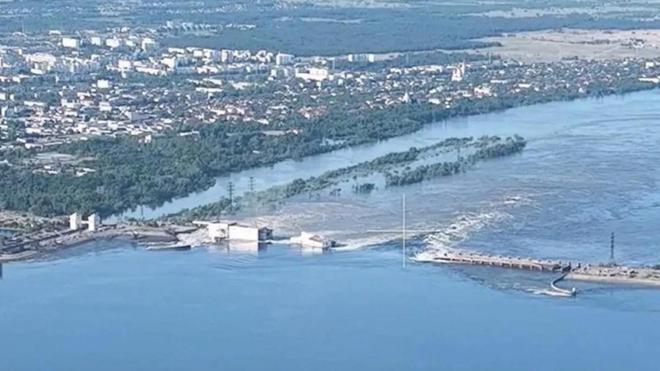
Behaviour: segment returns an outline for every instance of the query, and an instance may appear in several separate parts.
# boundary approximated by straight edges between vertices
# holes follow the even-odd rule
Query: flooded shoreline
[[[113,216],[109,220],[114,221],[121,218],[152,219],[179,212],[184,209],[203,205],[217,201],[227,194],[229,182],[233,184],[235,196],[239,196],[250,190],[251,178],[254,191],[261,191],[273,186],[285,184],[297,178],[306,178],[320,175],[325,172],[371,160],[379,156],[407,149],[414,146],[426,146],[451,137],[494,135],[505,137],[517,134],[532,140],[537,137],[572,128],[578,120],[582,124],[586,124],[596,116],[606,120],[617,120],[613,117],[602,117],[602,108],[610,106],[624,106],[623,102],[649,99],[660,96],[660,90],[656,89],[619,96],[610,96],[602,98],[589,98],[566,102],[555,102],[514,108],[499,112],[451,119],[427,125],[416,132],[376,143],[347,148],[298,160],[286,160],[271,166],[251,169],[216,178],[215,184],[209,189],[170,201],[157,208],[140,207],[133,211]],[[612,114],[618,115],[621,111],[612,110]]]

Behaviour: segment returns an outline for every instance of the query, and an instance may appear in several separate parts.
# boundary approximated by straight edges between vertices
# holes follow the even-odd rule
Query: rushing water
[[[457,247],[511,254],[597,262],[608,261],[610,232],[616,232],[616,258],[622,263],[660,264],[660,169],[657,165],[660,161],[660,90],[619,97],[525,107],[501,113],[458,120],[428,128],[416,134],[356,150],[357,162],[386,150],[404,149],[411,145],[423,145],[451,136],[492,134],[507,135],[519,133],[528,139],[528,145],[522,154],[503,159],[484,162],[464,174],[449,178],[441,178],[411,186],[384,189],[366,197],[345,195],[338,199],[325,197],[325,203],[298,201],[262,219],[280,229],[316,231],[356,246],[381,243],[384,237],[363,232],[370,230],[401,228],[400,201],[402,191],[407,194],[408,211],[407,218],[410,229],[437,230],[430,241],[432,247]],[[301,163],[304,172],[308,163]]]
[[[322,174],[327,171],[367,161],[394,151],[402,151],[414,146],[428,146],[450,137],[493,135],[507,136],[518,134],[526,138],[540,137],[559,133],[595,120],[625,120],[634,118],[651,119],[658,119],[658,112],[652,105],[648,106],[650,100],[657,100],[660,92],[656,90],[620,97],[562,102],[523,107],[497,113],[454,119],[428,125],[414,133],[373,144],[354,147],[309,157],[298,161],[291,160],[280,162],[273,166],[250,169],[229,175],[217,178],[215,185],[204,191],[170,201],[157,208],[144,207],[123,214],[124,217],[153,218],[213,202],[226,195],[230,180],[235,186],[235,195],[239,195],[249,190],[250,178],[254,178],[254,189],[258,191],[277,185],[285,184],[297,178],[305,178]]]
[[[317,231],[340,239],[347,247],[325,255],[307,255],[287,246],[275,245],[259,252],[201,248],[188,252],[150,252],[117,242],[96,243],[62,252],[48,260],[5,265],[0,286],[0,370],[66,369],[71,370],[216,370],[337,370],[342,369],[387,370],[417,369],[586,370],[656,369],[655,350],[660,340],[660,291],[581,284],[578,297],[569,300],[538,295],[554,276],[475,267],[458,268],[411,264],[402,270],[399,244],[391,233],[374,230],[399,228],[401,192],[407,193],[409,228],[434,230],[411,242],[411,250],[451,246],[484,251],[596,262],[609,259],[609,232],[617,234],[616,260],[622,263],[660,264],[660,167],[660,91],[652,91],[621,97],[524,107],[501,113],[460,119],[428,127],[417,133],[388,141],[232,175],[233,182],[244,186],[252,175],[260,188],[355,163],[392,151],[429,144],[450,136],[520,134],[530,141],[522,155],[483,163],[466,173],[402,188],[381,189],[368,196],[321,197],[319,202],[301,197],[274,211],[258,210],[251,216],[275,226],[276,232]],[[215,190],[195,194],[148,213],[153,216],[212,200],[228,178],[221,178]]]

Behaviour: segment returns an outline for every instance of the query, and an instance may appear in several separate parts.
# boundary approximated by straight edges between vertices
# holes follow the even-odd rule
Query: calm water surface
[[[187,253],[157,253],[116,246],[99,253],[100,245],[92,252],[55,261],[9,265],[5,269],[5,277],[0,286],[0,320],[3,369],[10,370],[218,370],[336,370],[340,369],[393,370],[447,369],[452,370],[556,370],[559,363],[563,369],[592,370],[655,369],[660,330],[656,324],[660,315],[660,295],[653,291],[596,289],[573,300],[529,296],[510,290],[494,290],[449,269],[413,265],[403,270],[395,247],[306,257],[294,250],[276,245],[258,255],[228,253],[202,249]]]
[[[657,368],[656,352],[660,339],[660,291],[583,284],[576,299],[559,299],[533,293],[546,286],[552,276],[489,269],[445,267],[411,264],[402,270],[400,248],[391,235],[376,236],[365,232],[371,228],[397,228],[401,192],[408,194],[410,226],[438,230],[411,243],[411,250],[451,246],[486,251],[598,262],[607,258],[609,233],[617,231],[617,260],[626,263],[654,264],[660,261],[660,146],[660,91],[611,98],[536,106],[433,125],[415,134],[381,143],[232,175],[239,185],[255,175],[260,188],[369,159],[390,151],[428,144],[455,135],[521,134],[530,141],[523,155],[485,163],[460,176],[431,181],[405,188],[380,190],[367,197],[350,196],[319,202],[298,200],[262,218],[276,225],[324,232],[347,242],[351,250],[311,256],[277,244],[259,252],[201,248],[188,252],[151,252],[118,242],[97,243],[66,251],[48,260],[5,265],[0,286],[0,370],[328,370],[351,369],[374,370],[648,370]],[[212,194],[203,192],[150,211],[152,216],[210,200]],[[217,192],[228,178],[219,179]]]

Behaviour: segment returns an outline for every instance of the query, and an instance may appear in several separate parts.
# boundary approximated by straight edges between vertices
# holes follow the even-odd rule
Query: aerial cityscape
[[[541,362],[562,353],[572,360],[567,369],[596,370],[653,369],[660,287],[660,170],[660,3],[619,1],[471,1],[326,0],[72,1],[0,0],[0,323],[4,366],[9,370],[354,369],[555,370],[555,364]],[[33,344],[49,343],[36,357]]]

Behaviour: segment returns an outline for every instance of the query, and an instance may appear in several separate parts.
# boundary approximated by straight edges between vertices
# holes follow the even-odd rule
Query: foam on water
[[[343,245],[332,249],[338,251],[351,251],[370,248],[376,247],[380,244],[382,244],[392,240],[394,238],[388,238],[382,235],[373,234],[370,236],[366,236],[362,238],[357,237],[353,238],[349,238],[344,241],[342,241]]]
[[[530,293],[535,295],[539,295],[555,297],[558,297],[565,298],[570,296],[565,293],[564,293],[549,289],[527,289],[529,290],[524,290]]]
[[[493,226],[506,221],[512,221],[514,217],[506,209],[531,204],[531,199],[525,195],[513,195],[491,203],[487,208],[474,212],[468,212],[461,214],[442,230],[435,233],[428,234],[425,239],[427,249],[438,250],[444,250],[457,248],[462,243],[467,240],[469,236],[487,227]]]

